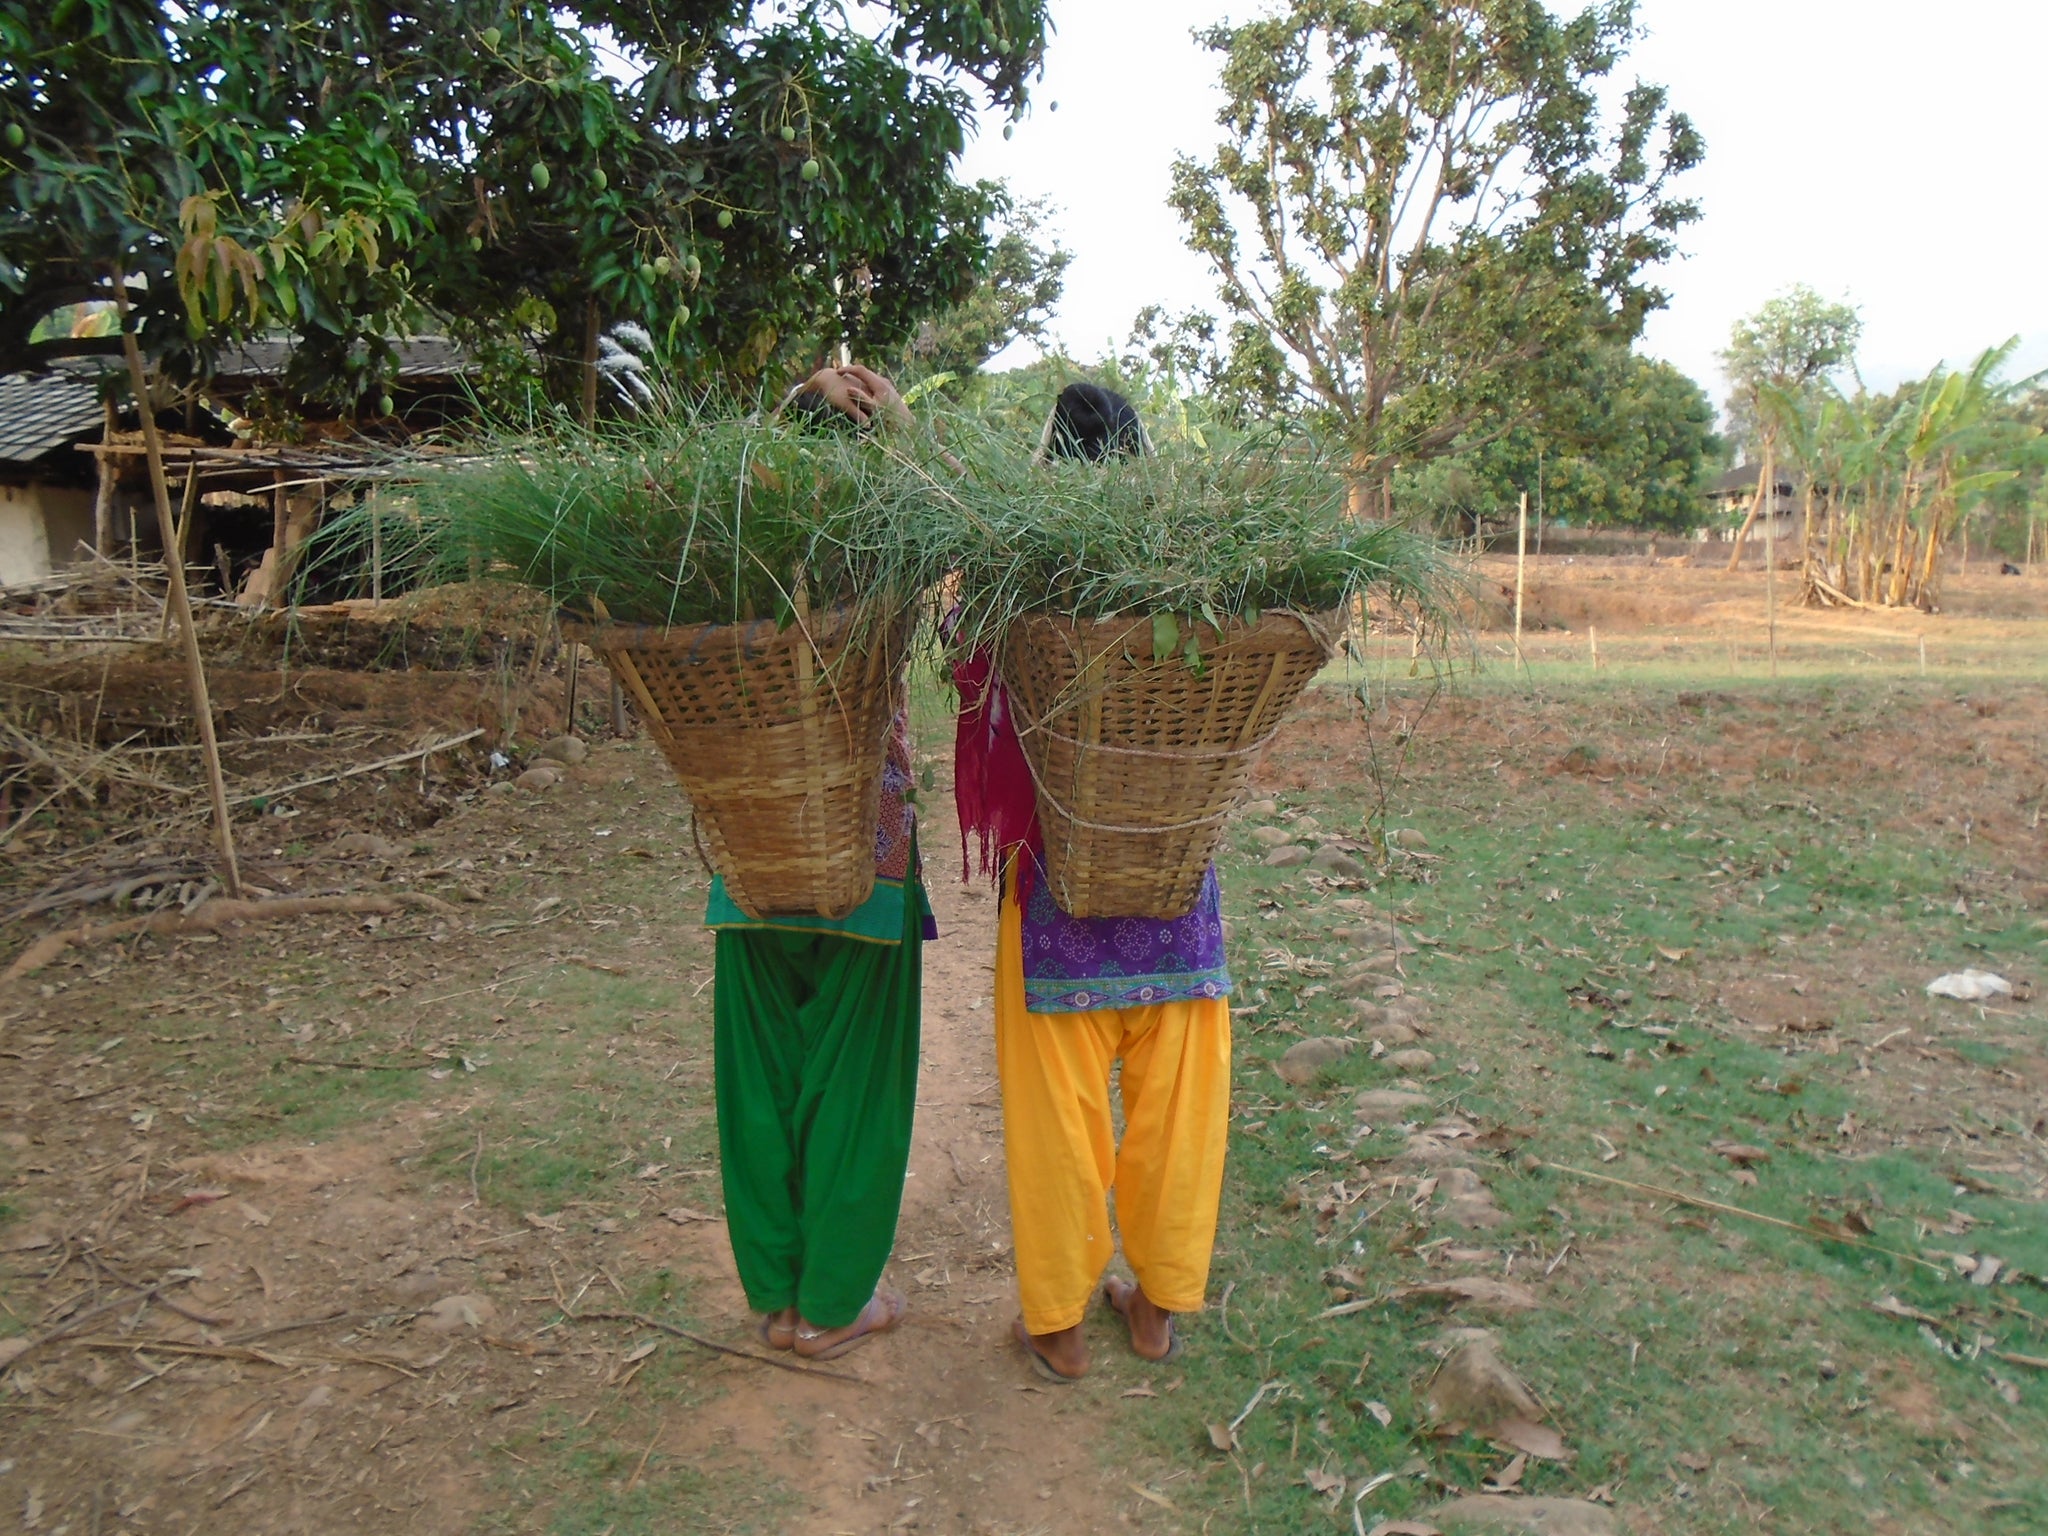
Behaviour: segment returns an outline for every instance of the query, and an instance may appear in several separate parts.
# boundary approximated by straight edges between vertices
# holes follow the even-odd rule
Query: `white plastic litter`
[[[1925,990],[1929,995],[1967,1002],[1976,1002],[1999,996],[2011,996],[2014,990],[2011,983],[1997,974],[1973,969],[1967,969],[1959,972],[1945,974],[1928,983]]]

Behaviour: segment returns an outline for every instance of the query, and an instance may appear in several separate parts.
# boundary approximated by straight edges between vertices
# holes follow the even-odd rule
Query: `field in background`
[[[354,799],[320,803],[321,841],[253,819],[250,846],[299,889],[410,889],[447,907],[79,950],[0,1000],[0,1343],[78,1327],[0,1375],[0,1502],[34,1529],[651,1533],[675,1530],[1358,1532],[1486,1485],[1592,1499],[1629,1533],[2034,1531],[2048,1526],[2048,1010],[2048,581],[1970,575],[1946,615],[1781,612],[1779,679],[1768,678],[1760,576],[1583,562],[1542,571],[1518,668],[1497,627],[1418,654],[1397,634],[1333,669],[1278,745],[1223,860],[1239,1006],[1230,1181],[1208,1313],[1187,1323],[1185,1357],[1162,1370],[1132,1360],[1106,1315],[1090,1320],[1098,1373],[1073,1390],[1037,1384],[1015,1354],[999,1117],[986,1019],[990,902],[955,876],[943,699],[920,690],[930,862],[945,939],[928,953],[926,1079],[895,1283],[914,1303],[906,1333],[842,1362],[856,1383],[804,1378],[703,1348],[752,1346],[724,1250],[709,1107],[709,957],[684,804],[644,742],[603,743],[552,790],[485,797],[405,771],[361,801],[382,847],[339,852]],[[1525,1459],[1441,1410],[1440,1356],[1484,1327],[1564,1455]],[[2022,995],[1975,1007],[1927,998],[1928,979],[1969,965],[2010,977]],[[1274,840],[1340,852],[1355,865],[1269,866]],[[1322,1038],[1322,1064],[1279,1072],[1289,1050]]]

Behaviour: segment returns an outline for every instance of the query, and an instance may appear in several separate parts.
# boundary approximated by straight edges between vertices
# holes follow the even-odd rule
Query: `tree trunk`
[[[104,557],[112,555],[116,537],[113,522],[113,511],[117,482],[116,463],[110,454],[103,453],[97,456],[97,482],[94,515],[94,542],[96,551]],[[118,426],[118,413],[115,405],[110,399],[104,406],[105,413],[102,446],[110,446]]]
[[[1760,468],[1758,488],[1744,522],[1738,530],[1726,569],[1730,573],[1738,568],[1750,530],[1768,500],[1774,516],[1775,507],[1774,434],[1767,432],[1764,441],[1763,462]]]

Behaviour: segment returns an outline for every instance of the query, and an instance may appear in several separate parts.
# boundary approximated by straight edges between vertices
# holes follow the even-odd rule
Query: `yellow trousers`
[[[1000,913],[995,979],[995,1032],[1015,1251],[1024,1323],[1036,1335],[1078,1325],[1112,1254],[1107,1197],[1113,1188],[1124,1255],[1148,1299],[1169,1312],[1198,1312],[1204,1303],[1221,1190],[1228,1131],[1231,1048],[1228,999],[1222,998],[1065,1014],[1032,1014],[1025,1008],[1020,907],[1007,890]],[[1125,1131],[1121,1146],[1115,1140],[1109,1089],[1110,1068],[1120,1058]]]

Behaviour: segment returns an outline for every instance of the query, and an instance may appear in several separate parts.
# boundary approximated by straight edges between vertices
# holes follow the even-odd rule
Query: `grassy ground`
[[[1236,1434],[1241,1448],[1175,1496],[1189,1516],[1260,1531],[1369,1527],[1504,1469],[1509,1455],[1471,1436],[1433,1434],[1423,1399],[1446,1323],[1489,1325],[1568,1441],[1569,1463],[1529,1462],[1525,1490],[1609,1495],[1644,1528],[1676,1532],[2034,1530],[2048,1527],[2048,1302],[2039,1010],[2006,1006],[2003,1017],[1925,998],[1924,981],[1967,964],[2027,977],[2044,959],[2038,835],[2040,719],[1943,683],[1834,676],[1698,690],[1698,672],[1571,689],[1482,683],[1428,709],[1420,684],[1394,685],[1367,728],[1331,706],[1269,768],[1279,814],[1244,823],[1225,867],[1237,973],[1260,1007],[1242,1016],[1231,1172],[1212,1290],[1230,1305],[1201,1319],[1183,1391],[1144,1430],[1151,1455],[1185,1468],[1189,1447],[1267,1388]],[[1397,1125],[1361,1134],[1352,1094],[1405,1076],[1359,1049],[1306,1090],[1288,1086],[1269,1063],[1302,1036],[1371,1037],[1385,1014],[1361,1013],[1345,964],[1379,942],[1357,933],[1361,899],[1438,941],[1406,959],[1399,1009],[1419,1006],[1435,1066],[1405,1074],[1434,1101],[1418,1122],[1461,1116],[1492,1145],[1469,1155],[1507,1220],[1483,1232],[1444,1223]],[[1371,848],[1387,827],[1418,829],[1429,841],[1353,889],[1263,867],[1251,828],[1299,815]],[[1543,1304],[1511,1317],[1454,1317],[1387,1299],[1394,1286],[1470,1274],[1525,1280]],[[1793,1231],[1560,1171],[1555,1164],[1720,1202],[1791,1224]],[[1960,1276],[1956,1254],[2002,1259],[2004,1283],[1979,1288]],[[1324,1310],[1353,1296],[1376,1304],[1333,1318]],[[1402,1474],[1359,1501],[1356,1490],[1385,1470]],[[1713,1149],[1741,1143],[1746,1168]],[[1365,999],[1394,976],[1363,977]]]
[[[1607,640],[1600,675],[1554,636],[1525,682],[1503,668],[1439,683],[1404,652],[1331,676],[1266,765],[1274,805],[1235,824],[1222,867],[1241,988],[1231,1166],[1211,1298],[1181,1361],[1163,1372],[1132,1362],[1097,1318],[1099,1376],[1048,1405],[1050,1434],[1102,1479],[1101,1522],[1190,1532],[1359,1530],[1478,1486],[1511,1459],[1485,1440],[1432,1427],[1425,1399],[1446,1327],[1485,1326],[1545,1405],[1572,1458],[1529,1462],[1521,1486],[1536,1492],[1605,1493],[1640,1532],[2026,1531],[2048,1528],[2048,1057],[2041,1003],[1980,1009],[1925,998],[1930,976],[1973,965],[2040,979],[2048,885],[2040,821],[2048,788],[2039,657],[2007,656],[1997,669],[1878,669],[1797,656],[1777,682]],[[411,1374],[345,1369],[364,1384],[326,1433],[276,1446],[307,1390],[301,1373],[200,1359],[129,1394],[96,1355],[53,1352],[5,1377],[5,1454],[37,1481],[49,1523],[88,1529],[103,1490],[141,1476],[184,1526],[225,1504],[249,1528],[294,1530],[295,1509],[364,1530],[627,1533],[801,1525],[813,1453],[832,1449],[808,1398],[742,1426],[764,1376],[738,1373],[637,1324],[564,1324],[561,1300],[734,1336],[732,1297],[710,1297],[716,1151],[709,1102],[709,947],[693,916],[703,895],[677,802],[641,744],[605,748],[554,798],[479,805],[428,831],[390,874],[460,910],[85,953],[0,1015],[8,1071],[0,1082],[0,1338],[97,1301],[105,1282],[82,1251],[140,1275],[203,1270],[197,1302],[248,1322],[418,1307],[426,1291],[400,1291],[428,1273],[498,1301],[495,1339],[459,1336],[451,1352],[382,1321],[331,1346],[382,1350]],[[973,1497],[999,1450],[939,1454],[939,1411],[980,1426],[1037,1390],[1004,1342],[1007,1304],[876,1350],[861,1369],[887,1371],[905,1351],[974,1379],[987,1417],[888,1394],[861,1399],[877,1430],[870,1483],[921,1455]],[[1458,1120],[1448,1146],[1491,1190],[1503,1224],[1467,1231],[1450,1223],[1409,1126],[1376,1117],[1368,1134],[1353,1095],[1406,1080],[1429,1097],[1412,1129]],[[1462,1275],[1530,1286],[1534,1311],[1448,1315],[1395,1289]],[[1368,872],[1349,881],[1266,867],[1254,830],[1338,837]],[[221,1160],[354,1157],[289,1198]],[[1298,1087],[1270,1063],[1306,1037],[1358,1042],[1323,1080]],[[932,1173],[999,1207],[986,1147],[937,1150]],[[1396,1070],[1369,1043],[1405,1019],[1434,1061]],[[985,1503],[978,1531],[1097,1529]],[[1555,1165],[1743,1208],[1800,1231],[1580,1177]],[[203,1455],[115,1410],[205,1426]],[[944,740],[939,690],[921,684],[915,705],[925,746]],[[1416,951],[1374,968],[1387,914]],[[1006,1290],[987,1235],[973,1289]],[[290,1280],[335,1254],[333,1278],[294,1296]],[[257,1210],[183,1197],[217,1182]],[[352,1504],[364,1468],[387,1503]]]

